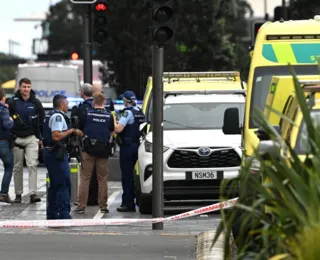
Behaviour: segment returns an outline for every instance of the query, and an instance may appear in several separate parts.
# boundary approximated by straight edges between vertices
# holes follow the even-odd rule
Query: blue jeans
[[[0,159],[2,160],[4,167],[4,175],[2,180],[1,189],[1,194],[8,194],[9,190],[10,183],[12,178],[13,170],[14,159],[13,158],[13,152],[11,148],[9,147],[9,143],[10,142],[1,140],[0,143]]]
[[[56,151],[49,151],[46,147],[44,150],[44,161],[48,171],[50,181],[50,185],[48,190],[47,219],[71,219],[70,211],[71,209],[70,202],[71,188],[70,171],[69,167],[68,158],[66,154],[62,160],[56,159]]]

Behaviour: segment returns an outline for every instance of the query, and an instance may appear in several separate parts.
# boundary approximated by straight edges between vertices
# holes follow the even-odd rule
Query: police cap
[[[132,101],[136,100],[136,96],[134,92],[132,91],[128,91],[124,92],[121,96],[120,94],[120,99],[124,99],[123,98],[127,100],[128,101]]]

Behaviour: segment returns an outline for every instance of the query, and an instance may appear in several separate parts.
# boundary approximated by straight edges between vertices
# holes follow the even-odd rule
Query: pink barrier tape
[[[142,219],[133,219],[128,218],[118,219],[76,219],[54,220],[14,220],[0,221],[0,228],[32,228],[55,227],[72,227],[95,226],[118,225],[123,225],[135,223],[153,223],[173,221],[207,213],[215,211],[232,207],[236,202],[239,198],[235,198],[223,202],[214,204],[197,209],[193,210],[180,214],[164,218]]]

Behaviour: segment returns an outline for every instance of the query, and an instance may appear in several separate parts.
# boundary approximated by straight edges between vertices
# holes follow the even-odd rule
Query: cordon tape
[[[198,215],[232,207],[236,202],[238,198],[228,200],[200,208],[176,215],[164,218],[140,219],[129,218],[117,219],[75,219],[53,220],[14,220],[0,221],[0,228],[32,228],[55,227],[60,227],[93,226],[121,225],[136,223],[155,223],[172,221],[186,218]]]

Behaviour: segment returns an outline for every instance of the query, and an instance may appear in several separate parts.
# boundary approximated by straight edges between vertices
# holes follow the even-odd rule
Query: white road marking
[[[110,197],[108,199],[108,204],[107,202],[109,209],[110,207],[116,198],[120,193],[120,191],[115,191],[117,192],[112,193]],[[101,214],[100,209],[96,214],[93,219],[101,219],[104,215],[104,213],[102,213]]]

